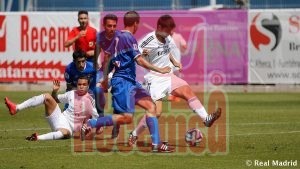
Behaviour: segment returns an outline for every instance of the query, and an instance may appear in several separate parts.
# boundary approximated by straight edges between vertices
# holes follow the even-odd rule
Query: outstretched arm
[[[161,73],[169,73],[171,70],[171,68],[167,66],[168,67],[160,68],[151,64],[147,61],[140,55],[136,57],[135,60],[137,63],[139,65],[147,69]]]
[[[59,98],[58,100],[57,94],[60,88],[60,81],[56,79],[52,81],[54,82],[53,83],[52,96],[58,104],[59,102],[60,104]]]

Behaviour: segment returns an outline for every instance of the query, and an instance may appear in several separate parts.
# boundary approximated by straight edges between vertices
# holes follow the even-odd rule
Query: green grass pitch
[[[150,153],[140,154],[135,152],[126,155],[115,152],[104,155],[100,153],[72,153],[72,139],[53,141],[30,142],[23,139],[28,135],[34,132],[45,133],[51,131],[43,115],[44,108],[42,106],[25,110],[12,117],[8,113],[3,100],[0,105],[0,168],[10,169],[15,168],[106,168],[112,169],[117,168],[129,169],[136,168],[177,168],[190,169],[204,168],[208,169],[225,168],[231,169],[246,168],[300,168],[300,93],[227,93],[228,117],[228,131],[227,135],[229,148],[225,154],[218,154],[204,153],[200,155],[164,154],[154,154]],[[41,92],[0,92],[0,99],[8,96],[14,101],[19,102]],[[281,167],[272,166],[272,160],[285,161],[297,161],[297,166]],[[269,166],[263,167],[257,166],[256,162],[270,162]]]

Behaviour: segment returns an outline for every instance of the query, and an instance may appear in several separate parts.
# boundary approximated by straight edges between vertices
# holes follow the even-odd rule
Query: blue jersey
[[[90,83],[89,88],[92,92],[95,89],[96,85],[96,83],[100,81],[101,76],[100,72],[94,69],[93,65],[94,64],[90,62],[86,62],[86,65],[83,71],[79,71],[76,67],[75,63],[73,62],[66,66],[65,73],[65,79],[67,84],[71,84],[73,87],[77,87],[77,82],[79,77],[82,76],[88,76],[90,79]]]
[[[116,30],[114,36],[110,39],[108,39],[105,35],[105,31],[99,32],[97,33],[96,40],[96,44],[98,44],[103,51],[107,51],[108,49],[111,45],[113,41],[116,36],[116,35],[120,33],[120,31]],[[103,67],[102,66],[100,70],[103,71]],[[103,61],[102,64],[103,66]],[[110,69],[109,72],[111,71]]]
[[[115,71],[113,77],[120,77],[133,81],[135,81],[136,77],[136,71],[135,58],[140,55],[140,53],[138,49],[138,44],[136,40],[130,32],[126,31],[121,31],[120,33],[116,34],[114,40],[110,46],[106,51],[106,52],[111,54],[111,63],[110,65],[115,67]],[[110,70],[112,69],[110,66]]]
[[[116,33],[117,34],[121,32],[117,30],[116,29],[114,37],[110,38],[112,39],[107,39],[105,35],[105,31],[99,32],[97,34],[96,38],[96,42],[100,47],[103,51],[106,51],[110,46],[115,37]]]

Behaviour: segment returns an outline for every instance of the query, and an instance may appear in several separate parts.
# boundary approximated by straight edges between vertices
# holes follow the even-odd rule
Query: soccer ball
[[[202,133],[199,129],[193,128],[191,130],[190,128],[187,132],[186,130],[185,139],[186,143],[191,146],[195,146],[199,143],[200,143],[203,137]]]

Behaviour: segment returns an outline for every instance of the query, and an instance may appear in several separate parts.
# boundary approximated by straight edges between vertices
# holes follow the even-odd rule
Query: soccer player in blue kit
[[[136,11],[130,11],[125,14],[124,19],[125,30],[121,31],[121,33],[116,36],[112,44],[106,52],[110,53],[112,57],[110,63],[109,70],[116,69],[111,80],[111,89],[114,112],[114,115],[109,115],[92,120],[92,119],[83,124],[81,130],[81,139],[84,140],[86,135],[91,131],[91,128],[106,126],[111,126],[115,123],[120,125],[124,124],[128,124],[132,122],[135,109],[135,104],[145,109],[147,114],[146,121],[152,140],[152,152],[173,152],[174,150],[167,145],[161,142],[159,132],[158,121],[156,117],[155,106],[148,92],[142,88],[141,84],[136,81],[136,67],[135,62],[139,65],[147,69],[159,72],[160,73],[166,73],[170,72],[171,68],[167,66],[168,67],[159,68],[150,64],[144,59],[138,49],[137,41],[132,35],[137,31],[140,17]]]
[[[107,52],[106,54],[105,52],[109,47],[114,39],[115,35],[120,31],[116,30],[118,19],[117,15],[111,14],[106,14],[103,18],[103,22],[102,22],[104,30],[100,32],[97,33],[95,53],[94,62],[94,66],[97,70],[98,68],[98,59],[101,51],[103,51],[103,59],[102,63],[100,58],[101,65],[101,69],[100,67],[98,71],[103,72],[104,77],[103,80],[105,79],[109,72],[107,72],[107,65],[109,58],[110,60],[110,56]],[[118,137],[120,125],[114,125],[112,132],[111,138],[113,139]],[[101,83],[100,87],[103,91],[107,92],[107,86],[103,86],[104,83]],[[98,101],[102,102],[99,105],[103,105],[103,109],[105,105],[105,100],[102,99]]]
[[[92,95],[96,102],[96,106],[99,116],[104,116],[103,111],[104,105],[98,104],[103,102],[99,101],[101,100],[105,100],[104,95],[98,90],[102,90],[97,84],[102,76],[101,72],[94,69],[93,64],[92,62],[87,62],[86,59],[86,53],[81,50],[77,50],[73,52],[73,62],[72,62],[66,66],[65,73],[65,78],[67,86],[67,91],[70,91],[76,88],[78,79],[81,76],[86,76],[90,78],[89,93]],[[67,107],[67,105],[64,106]]]

